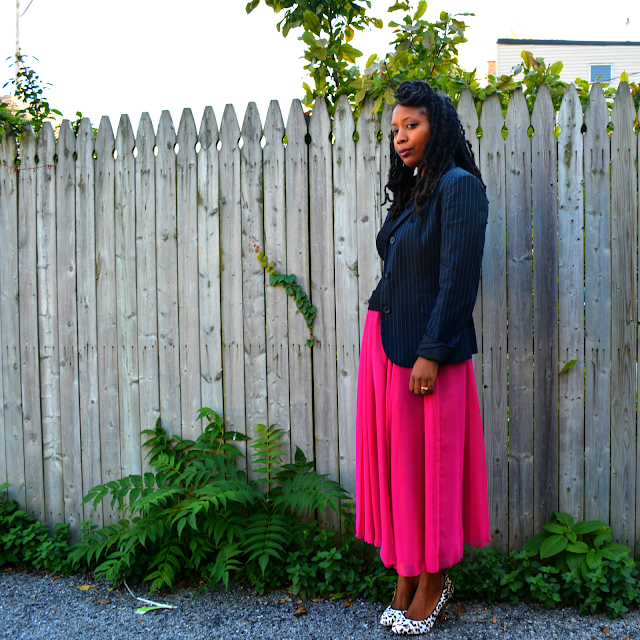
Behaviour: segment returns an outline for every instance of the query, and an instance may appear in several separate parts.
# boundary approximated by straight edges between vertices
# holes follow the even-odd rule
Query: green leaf
[[[366,63],[365,68],[367,68],[371,66],[376,60],[378,56],[376,55],[378,54],[374,53],[368,59]]]
[[[607,526],[605,522],[595,520],[595,521],[580,522],[576,523],[574,527],[574,531],[579,535],[589,534],[598,531],[603,527]]]
[[[528,540],[523,547],[523,551],[534,555],[538,553],[543,542],[551,536],[548,532],[541,532]]]
[[[552,535],[543,543],[540,549],[540,558],[542,559],[556,555],[565,549],[568,543],[568,541],[566,537],[562,535]]]
[[[250,14],[259,4],[260,0],[252,0],[251,2],[247,3],[246,7],[245,7],[247,15],[248,14]]]
[[[566,550],[573,553],[577,553],[584,554],[588,553],[589,549],[588,545],[580,540],[575,543],[566,545]]]
[[[548,70],[548,74],[551,75],[559,75],[562,70],[563,66],[563,62],[559,61],[551,65],[551,66]]]
[[[400,10],[403,11],[408,11],[410,10],[410,6],[409,2],[400,0],[397,0],[393,6],[389,7],[388,12],[392,12]]]
[[[312,348],[314,344],[314,340],[310,339],[308,339],[307,338],[306,343],[309,348]]]
[[[560,375],[564,373],[575,366],[577,363],[577,361],[578,360],[574,359],[569,361],[565,364],[560,372]]]
[[[320,21],[317,15],[311,11],[307,10],[303,14],[303,22],[306,29],[317,35],[320,35],[321,25]]]
[[[418,20],[423,16],[427,9],[427,2],[424,0],[420,0],[416,11],[413,17],[414,21]]]
[[[567,530],[566,526],[559,523],[548,523],[543,526],[544,529],[552,533],[564,535]]]
[[[561,512],[553,511],[553,514],[560,523],[564,524],[569,528],[573,527],[574,523],[574,519],[571,515]]]

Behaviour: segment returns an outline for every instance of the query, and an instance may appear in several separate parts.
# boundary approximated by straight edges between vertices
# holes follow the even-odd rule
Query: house
[[[522,62],[521,53],[524,50],[531,52],[535,58],[542,57],[548,65],[560,60],[564,65],[560,75],[561,81],[572,82],[577,78],[582,78],[592,83],[597,81],[606,82],[615,87],[619,84],[621,72],[626,71],[631,81],[640,82],[640,42],[622,41],[587,41],[565,40],[511,39],[503,38],[497,40],[495,68],[495,75],[508,75],[512,73],[512,68]]]

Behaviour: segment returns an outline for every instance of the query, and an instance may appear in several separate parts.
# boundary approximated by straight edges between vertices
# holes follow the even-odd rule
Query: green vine
[[[293,297],[295,303],[299,311],[303,316],[310,333],[310,338],[306,340],[307,346],[311,348],[314,344],[313,323],[316,313],[316,308],[312,303],[308,295],[297,281],[296,275],[279,273],[275,268],[273,260],[270,262],[264,252],[253,238],[251,240],[259,262],[264,270],[269,274],[269,282],[271,286],[283,286],[287,295]]]

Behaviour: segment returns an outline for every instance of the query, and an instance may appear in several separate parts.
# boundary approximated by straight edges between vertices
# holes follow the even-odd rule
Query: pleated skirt
[[[456,564],[463,557],[464,543],[483,548],[490,540],[487,477],[484,438],[472,360],[439,366],[432,395],[416,395],[409,390],[411,369],[395,365],[385,355],[380,338],[380,317],[378,311],[369,311],[366,319],[359,365],[356,432],[356,537],[380,548],[381,561],[405,576],[416,576],[425,571],[433,573]]]

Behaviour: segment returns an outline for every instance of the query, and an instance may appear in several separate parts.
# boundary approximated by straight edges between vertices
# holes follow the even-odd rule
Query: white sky
[[[20,22],[20,44],[23,52],[40,60],[31,62],[42,79],[54,85],[46,93],[51,105],[71,119],[79,109],[96,127],[102,114],[110,116],[115,131],[120,114],[129,113],[135,131],[141,113],[147,110],[156,126],[162,109],[170,109],[176,129],[183,107],[192,108],[198,127],[205,106],[212,105],[219,123],[226,103],[234,103],[240,124],[248,101],[256,101],[263,122],[271,99],[279,99],[285,120],[292,99],[302,97],[303,65],[301,44],[293,30],[285,40],[276,30],[277,15],[263,3],[250,15],[245,14],[246,0],[183,0],[177,3],[166,0],[35,0]],[[426,17],[434,21],[441,11],[476,13],[467,19],[469,41],[460,48],[460,62],[466,68],[476,67],[484,75],[488,60],[495,60],[495,40],[515,33],[518,38],[593,40],[640,40],[640,6],[627,0],[592,1],[541,0],[531,3],[490,0],[440,0],[430,2]],[[0,87],[13,74],[4,59],[12,56],[15,46],[15,0],[0,0]],[[384,54],[390,49],[391,29],[357,33],[352,45],[364,52],[364,61],[372,53]],[[386,13],[393,0],[372,0],[371,14],[387,22],[400,14]],[[23,10],[30,0],[21,0]]]

